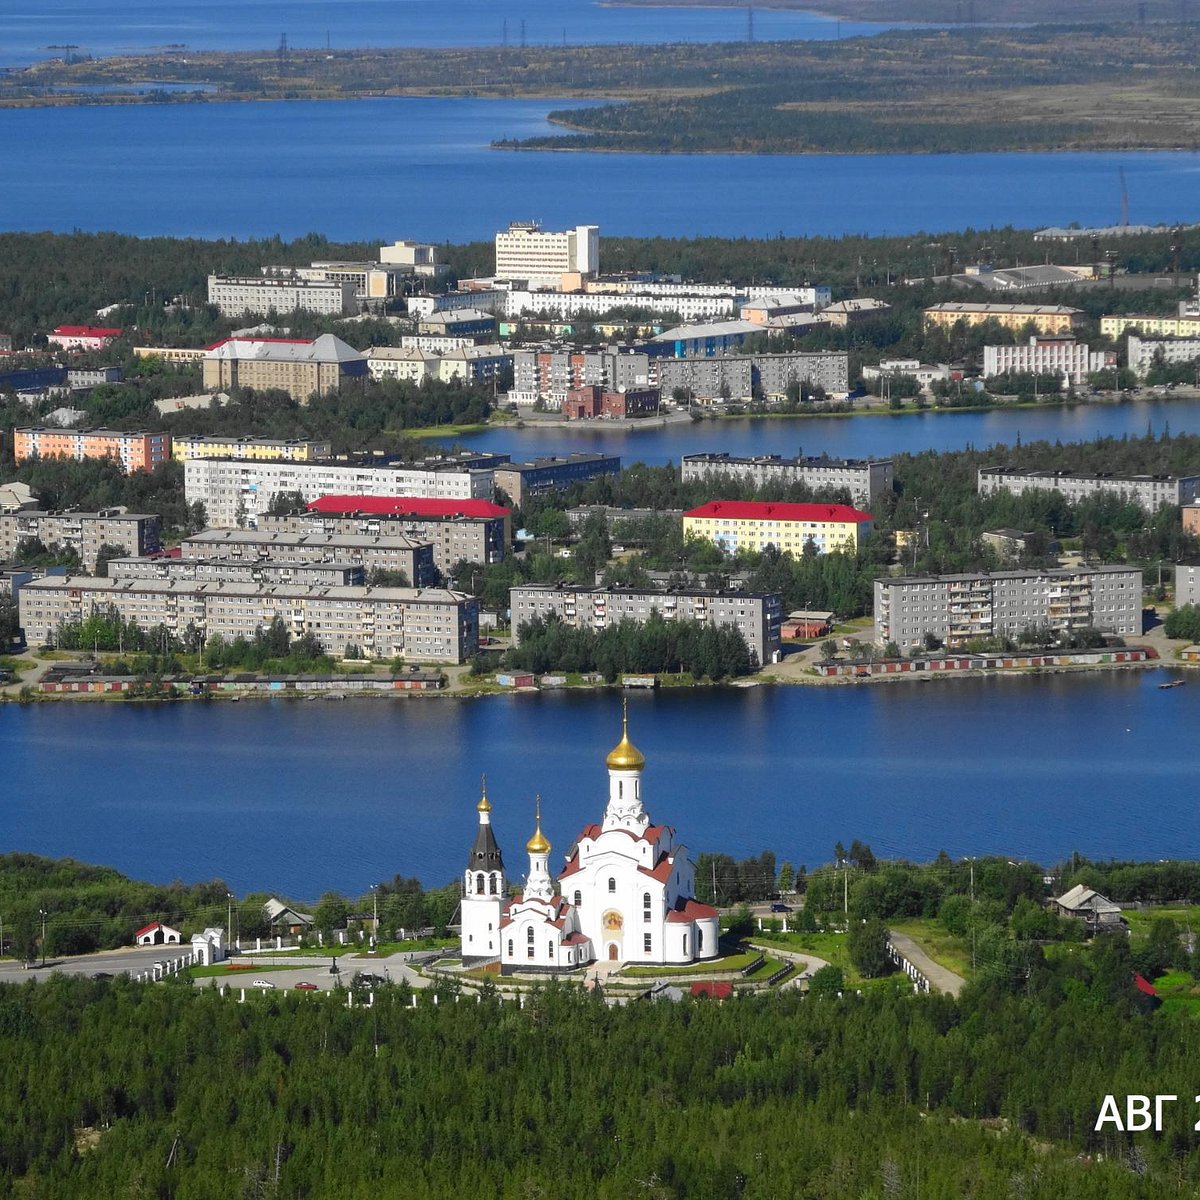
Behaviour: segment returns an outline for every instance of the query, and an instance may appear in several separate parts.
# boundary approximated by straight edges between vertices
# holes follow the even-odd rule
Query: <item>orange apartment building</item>
[[[172,436],[167,433],[129,432],[106,430],[79,431],[70,429],[37,427],[14,430],[14,456],[17,464],[32,458],[114,459],[120,462],[126,473],[141,470],[149,471],[172,458]]]

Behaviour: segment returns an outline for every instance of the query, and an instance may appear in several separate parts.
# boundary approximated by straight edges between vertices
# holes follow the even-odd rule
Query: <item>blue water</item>
[[[608,791],[603,757],[619,737],[620,701],[615,695],[544,694],[458,700],[215,703],[166,706],[63,704],[0,707],[0,762],[5,766],[0,847],[111,864],[135,876],[160,880],[222,877],[239,891],[268,888],[311,899],[330,887],[357,894],[399,871],[438,885],[459,873],[472,839],[480,775],[486,772],[493,818],[510,873],[521,875],[537,792],[556,865],[584,823],[600,818]],[[742,858],[766,848],[809,868],[830,860],[834,843],[860,837],[881,854],[930,859],[943,847],[953,855],[997,853],[1051,863],[1071,853],[1145,858],[1200,856],[1193,737],[1200,718],[1200,683],[1166,692],[1156,689],[1165,671],[830,688],[782,687],[635,696],[630,700],[631,735],[648,758],[644,792],[652,819],[674,825],[693,853],[718,849]]]
[[[164,3],[160,0],[8,0],[0,12],[0,66],[20,65],[67,53],[59,47],[71,45],[76,56],[146,52],[179,45],[193,51],[276,49],[285,34],[290,48],[314,48],[500,46],[538,45],[737,41],[748,37],[746,8],[629,8],[606,6],[587,0],[208,0],[204,4]],[[808,12],[754,11],[753,30],[757,40],[828,40],[896,28],[895,24],[846,22]]]
[[[414,238],[430,241],[489,239],[512,219],[537,217],[550,228],[597,222],[603,234],[686,236],[701,234],[741,236],[877,234],[1068,223],[1107,224],[1116,221],[1118,168],[1126,173],[1134,218],[1145,223],[1197,220],[1200,154],[1188,152],[844,156],[689,156],[517,153],[489,149],[492,140],[547,132],[546,112],[578,101],[395,98],[348,101],[92,106],[0,112],[0,140],[7,177],[21,181],[0,200],[0,228],[11,230],[114,230],[136,234],[213,237],[300,236],[316,230],[336,239]]]
[[[1200,399],[1183,399],[974,412],[910,413],[900,415],[790,419],[729,419],[624,431],[587,423],[566,423],[555,428],[501,427],[448,439],[473,449],[505,452],[517,459],[548,455],[601,451],[620,454],[624,463],[677,464],[684,453],[727,452],[736,456],[817,454],[826,453],[834,457],[886,457],[903,452],[918,453],[925,450],[951,450],[1039,440],[1075,442],[1098,438],[1170,433],[1200,433]]]

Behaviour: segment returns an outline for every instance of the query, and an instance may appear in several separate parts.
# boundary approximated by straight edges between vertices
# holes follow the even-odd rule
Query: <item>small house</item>
[[[313,915],[303,913],[274,898],[270,898],[264,905],[264,911],[273,934],[286,934],[294,936],[302,935],[314,926],[315,922]]]
[[[223,960],[225,956],[224,945],[224,930],[216,927],[207,927],[202,932],[192,936],[191,942],[193,954],[193,964],[203,966],[211,966]]]
[[[1052,905],[1060,915],[1084,921],[1091,933],[1113,930],[1123,930],[1126,926],[1119,906],[1085,885],[1079,884],[1063,895],[1053,900]]]
[[[156,921],[138,930],[135,934],[135,945],[144,946],[166,944],[181,944],[181,933],[159,921]]]

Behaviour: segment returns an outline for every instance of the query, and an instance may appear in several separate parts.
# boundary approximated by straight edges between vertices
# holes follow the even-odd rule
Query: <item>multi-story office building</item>
[[[961,648],[973,640],[1000,637],[1014,638],[1025,630],[1047,628],[1057,634],[1069,634],[1090,628],[1114,635],[1135,636],[1142,632],[1142,578],[1141,571],[1123,566],[1037,570],[1018,570],[970,574],[892,577],[876,579],[874,601],[875,639],[881,646],[893,642],[902,650],[924,646],[927,633],[941,640],[948,648]]]
[[[172,455],[177,461],[185,461],[195,458],[222,458],[248,460],[312,461],[329,457],[332,452],[331,443],[327,441],[295,439],[290,440],[246,437],[239,438],[199,435],[185,435],[174,437]]]
[[[351,564],[368,572],[375,570],[402,572],[413,587],[432,586],[438,579],[432,544],[397,531],[368,534],[364,533],[288,532],[274,530],[208,529],[187,538],[181,543],[181,560],[202,560],[217,559],[253,565],[267,563],[292,564],[334,563]]]
[[[1048,337],[1032,336],[1027,343],[1011,345],[988,345],[984,347],[983,375],[988,378],[998,375],[1014,373],[1028,373],[1061,376],[1070,386],[1081,386],[1086,383],[1088,375],[1116,365],[1116,354],[1110,351],[1091,352],[1086,343],[1079,343],[1069,337]]]
[[[291,268],[277,268],[260,276],[228,277],[212,275],[208,276],[208,302],[227,316],[255,315],[264,316],[271,312],[282,314],[297,311],[334,316],[352,315],[358,311],[355,283],[323,279],[304,278]]]
[[[714,501],[684,513],[683,536],[693,535],[713,542],[728,554],[735,554],[741,551],[760,552],[770,546],[800,558],[811,541],[818,553],[840,552],[853,554],[869,533],[873,519],[871,514],[841,504]]]
[[[128,432],[99,429],[85,431],[39,427],[14,430],[14,456],[17,463],[33,458],[112,459],[120,463],[126,473],[139,470],[151,470],[171,458],[172,444],[171,435],[166,433]]]
[[[555,616],[571,626],[598,632],[625,619],[644,624],[654,613],[666,620],[690,621],[715,627],[732,626],[740,630],[759,666],[774,661],[780,651],[781,601],[779,594],[733,591],[674,590],[526,585],[510,589],[510,605],[515,644],[519,644],[521,628],[537,617]]]
[[[1103,493],[1114,493],[1153,512],[1165,504],[1179,506],[1195,500],[1200,494],[1200,476],[1140,475],[1111,473],[1085,474],[1067,470],[1026,470],[1001,466],[978,469],[977,491],[981,495],[989,495],[1003,490],[1017,494],[1033,490],[1057,490],[1068,500],[1074,502]]]
[[[503,560],[511,541],[510,510],[486,500],[447,500],[407,497],[366,498],[357,496],[325,495],[310,505],[308,510],[279,516],[266,515],[259,519],[259,530],[272,532],[317,533],[365,538],[402,534],[418,541],[431,543],[434,566],[445,576],[458,561],[489,565]]]
[[[1138,376],[1143,379],[1152,367],[1159,363],[1168,364],[1192,364],[1200,361],[1200,329],[1196,337],[1167,337],[1149,338],[1130,333],[1127,339],[1127,365]]]
[[[538,222],[511,222],[507,230],[498,232],[495,237],[495,273],[497,277],[526,280],[533,286],[557,286],[564,274],[594,275],[599,269],[599,228],[594,225],[581,225],[563,232],[542,231]]]
[[[620,456],[602,454],[574,453],[564,457],[551,456],[522,463],[506,463],[495,469],[495,485],[503,490],[514,505],[521,507],[528,499],[553,491],[561,491],[577,483],[605,476],[619,476],[621,469]]]
[[[451,500],[493,499],[495,478],[493,466],[464,465],[454,459],[430,460],[420,463],[386,463],[251,461],[227,459],[189,459],[185,464],[185,496],[189,504],[204,503],[207,522],[213,526],[230,528],[254,523],[268,510],[274,497],[285,494],[298,495],[306,505],[325,495],[369,497],[417,496]],[[490,456],[493,461],[504,461],[506,456]]]
[[[180,640],[192,630],[204,637],[251,638],[278,617],[294,638],[310,634],[325,653],[339,658],[356,648],[369,658],[403,657],[411,661],[462,663],[476,651],[478,643],[478,606],[473,597],[443,589],[276,585],[221,581],[210,582],[169,579],[118,579],[75,576],[32,581],[20,588],[20,620],[30,644],[54,643],[61,625],[85,621],[93,612],[114,610],[126,621],[136,620],[143,629],[162,625]]]
[[[165,579],[169,580],[246,582],[266,585],[293,584],[309,587],[326,586],[363,586],[367,580],[364,565],[346,561],[281,561],[266,559],[176,557],[160,555],[152,557],[131,557],[108,560],[107,575],[113,579]]]
[[[304,404],[311,396],[338,390],[348,380],[367,376],[366,357],[333,334],[324,334],[312,340],[276,338],[227,338],[208,347],[202,359],[203,384],[206,389],[241,387],[260,390],[277,389],[285,391],[294,400]]]
[[[849,492],[853,505],[869,506],[893,491],[893,464],[891,460],[832,459],[823,457],[799,457],[788,459],[777,456],[736,457],[725,453],[709,452],[682,456],[681,479],[685,482],[709,478],[724,478],[746,482],[759,489],[769,486],[787,486],[797,483],[825,491],[844,489]]]
[[[1057,305],[1007,304],[997,303],[945,302],[924,309],[925,326],[949,329],[959,322],[971,327],[993,320],[1005,329],[1020,330],[1030,325],[1041,335],[1068,334],[1087,318],[1083,310]]]
[[[784,395],[792,385],[819,386],[832,395],[845,395],[849,389],[848,355],[843,352],[819,352],[757,355],[719,355],[712,357],[661,359],[657,360],[658,382],[665,397],[682,391],[701,401],[712,401],[718,398],[749,399],[756,395]]]
[[[156,515],[131,513],[122,508],[116,507],[95,512],[51,511],[29,508],[11,512],[0,512],[0,561],[11,559],[22,542],[35,539],[47,547],[56,546],[75,551],[86,570],[93,570],[102,546],[121,547],[128,554],[143,556],[158,552],[160,548],[160,518]]]

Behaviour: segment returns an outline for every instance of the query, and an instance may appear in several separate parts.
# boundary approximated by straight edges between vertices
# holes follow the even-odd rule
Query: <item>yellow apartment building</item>
[[[850,506],[838,504],[713,501],[685,513],[683,520],[684,536],[694,535],[712,541],[727,553],[735,554],[741,551],[759,552],[772,545],[782,552],[800,556],[811,539],[818,553],[843,552],[853,554],[870,530],[873,516]]]
[[[970,327],[993,320],[1006,329],[1022,330],[1030,324],[1041,334],[1069,333],[1084,322],[1085,314],[1082,310],[1065,306],[1045,305],[955,302],[945,302],[924,309],[925,327],[939,327],[948,330],[960,321]]]

